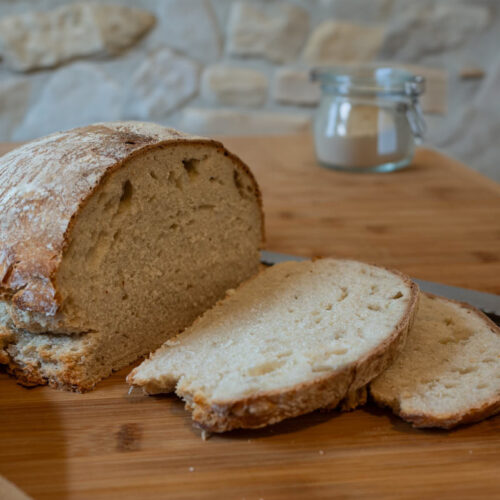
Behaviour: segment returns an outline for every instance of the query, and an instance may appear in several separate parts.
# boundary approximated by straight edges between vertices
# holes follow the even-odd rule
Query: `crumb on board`
[[[203,430],[201,432],[201,437],[203,441],[207,441],[212,435],[209,431]]]

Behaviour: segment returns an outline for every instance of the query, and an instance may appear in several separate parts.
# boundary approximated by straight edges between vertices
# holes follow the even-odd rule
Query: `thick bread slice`
[[[412,322],[418,299],[418,287],[404,275],[371,265],[347,260],[322,259],[314,262],[289,262],[273,266],[242,285],[200,318],[183,333],[168,342],[129,375],[128,382],[152,394],[174,391],[185,400],[194,420],[210,431],[221,432],[240,427],[257,428],[330,405],[335,406],[348,394],[365,385],[387,367],[400,349]]]
[[[218,142],[181,133],[158,125],[134,122],[118,122],[90,126],[55,134],[29,143],[0,158],[0,360],[26,384],[44,383],[81,391],[91,389],[97,381],[161,345],[168,338],[177,334],[233,287],[259,271],[259,248],[264,234],[259,190],[248,168]]]
[[[370,384],[370,393],[378,404],[391,407],[394,412],[417,427],[432,427],[451,428],[460,424],[475,422],[500,412],[500,329],[481,312],[469,305],[429,294],[422,294],[419,310],[405,347],[394,363],[381,375]]]

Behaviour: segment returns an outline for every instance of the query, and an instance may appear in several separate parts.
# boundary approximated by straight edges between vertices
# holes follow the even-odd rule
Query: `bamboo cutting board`
[[[179,400],[172,396],[146,397],[138,391],[128,395],[125,369],[100,384],[94,392],[82,395],[42,388],[24,389],[5,374],[0,372],[0,473],[36,499],[138,499],[154,498],[163,499],[255,499],[410,498],[419,499],[500,498],[500,416],[450,432],[415,430],[386,411],[371,407],[345,414],[316,412],[262,430],[233,432],[202,441]],[[349,256],[399,268],[416,277],[500,293],[500,186],[435,151],[420,150],[411,168],[394,174],[352,175],[323,170],[316,165],[309,137],[285,137],[281,138],[227,138],[225,143],[251,165],[262,188],[267,219],[268,249],[310,256],[319,255]]]

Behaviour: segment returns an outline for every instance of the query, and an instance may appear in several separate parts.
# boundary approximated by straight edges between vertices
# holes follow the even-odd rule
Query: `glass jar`
[[[320,104],[315,117],[314,128],[315,147],[318,160],[322,165],[334,169],[361,172],[387,172],[406,167],[411,161],[414,153],[415,141],[421,140],[425,131],[425,124],[418,101],[419,96],[423,93],[425,83],[424,78],[399,69],[383,67],[381,68],[336,68],[314,69],[311,74],[312,79],[320,82],[322,93]]]

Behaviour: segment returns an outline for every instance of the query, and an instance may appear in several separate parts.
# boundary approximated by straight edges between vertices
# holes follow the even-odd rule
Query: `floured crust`
[[[186,134],[154,124],[135,122],[116,122],[97,124],[51,135],[31,142],[7,154],[0,158],[0,299],[6,301],[10,308],[10,314],[18,327],[31,328],[30,315],[56,316],[60,304],[55,277],[71,237],[71,232],[75,219],[89,198],[111,173],[120,168],[126,161],[154,148],[172,146],[185,143],[213,147],[229,158],[251,178],[263,218],[261,195],[255,179],[246,165],[236,156],[226,150],[220,142]]]
[[[237,428],[259,428],[325,407],[335,408],[349,394],[359,395],[358,390],[363,388],[374,378],[384,371],[392,362],[404,346],[407,335],[412,326],[418,306],[419,292],[418,286],[405,275],[397,271],[390,271],[401,277],[410,290],[410,295],[405,313],[390,335],[374,349],[361,358],[337,371],[308,382],[297,384],[287,389],[262,392],[250,397],[209,403],[200,395],[193,395],[182,391],[182,386],[176,388],[176,393],[186,401],[186,408],[191,411],[193,420],[202,427],[211,432],[224,432]],[[135,376],[137,368],[126,378],[130,384],[144,387],[147,392],[151,392],[145,383],[139,383]]]
[[[419,412],[405,412],[401,409],[399,400],[397,398],[391,399],[385,398],[381,393],[375,392],[370,384],[369,389],[369,393],[371,397],[378,405],[388,407],[397,415],[417,428],[425,428],[436,427],[446,429],[450,429],[459,425],[474,423],[494,415],[500,412],[500,394],[477,407],[470,408],[466,411],[455,413],[436,415],[423,411]],[[479,317],[491,331],[500,336],[500,328],[489,318],[479,310],[467,303],[441,297],[429,293],[425,293],[430,298],[439,298],[439,299],[469,310]]]

